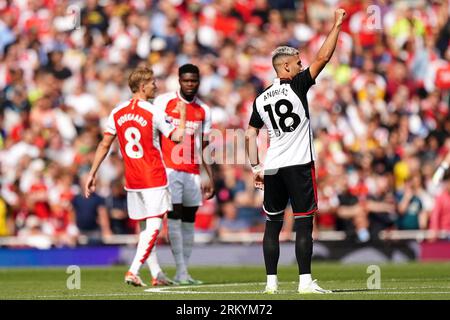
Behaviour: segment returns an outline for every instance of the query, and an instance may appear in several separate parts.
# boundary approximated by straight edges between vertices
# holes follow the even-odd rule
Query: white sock
[[[267,275],[267,287],[272,288],[277,288],[278,286],[278,282],[277,275]]]
[[[156,242],[157,237],[161,228],[162,222],[162,218],[150,218],[146,220],[146,229],[141,231],[139,236],[139,240],[137,248],[137,251],[130,268],[129,271],[138,276],[140,268],[150,255],[153,248]]]
[[[194,223],[188,222],[182,222],[181,227],[182,234],[183,248],[183,252],[184,260],[186,267],[187,268],[190,256],[191,256],[194,240]]]
[[[152,251],[148,259],[147,260],[147,264],[150,270],[150,272],[153,278],[156,278],[159,272],[163,271],[162,270],[159,264],[156,252],[156,246],[155,246]]]
[[[176,267],[176,273],[177,277],[183,277],[187,275],[187,271],[186,266],[184,261],[183,250],[182,234],[181,225],[181,219],[168,219],[168,235],[169,237],[171,250],[175,261]]]
[[[312,279],[311,274],[303,274],[299,275],[299,287],[304,288],[308,286],[312,281]]]

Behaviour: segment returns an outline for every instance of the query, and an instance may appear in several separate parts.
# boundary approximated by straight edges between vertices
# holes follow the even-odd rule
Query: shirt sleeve
[[[307,93],[311,86],[315,84],[315,80],[311,77],[309,66],[308,68],[298,74],[292,79],[291,86],[296,93],[301,96],[306,96]]]
[[[166,137],[167,137],[168,139],[175,129],[175,127],[167,115],[163,112],[159,110],[155,109],[155,112],[153,113],[154,123],[155,127]]]
[[[104,198],[101,196],[97,195],[97,204],[99,207],[106,206],[106,203],[105,198]]]
[[[106,125],[106,127],[103,134],[116,135],[116,128],[113,113],[111,113],[108,118]]]
[[[163,105],[163,100],[165,100],[161,97],[163,96],[158,96],[153,100],[152,104],[154,108],[155,107],[159,110],[165,110],[166,105]]]
[[[261,128],[264,126],[264,122],[261,117],[257,110],[256,105],[256,100],[253,104],[252,112],[251,117],[249,122],[249,126],[260,129]]]

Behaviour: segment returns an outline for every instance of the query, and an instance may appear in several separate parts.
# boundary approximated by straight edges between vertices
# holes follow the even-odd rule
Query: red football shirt
[[[200,174],[200,169],[199,165],[201,160],[202,144],[203,138],[210,133],[211,127],[211,118],[210,109],[207,105],[197,98],[190,102],[183,99],[178,92],[171,92],[158,96],[154,101],[154,106],[162,112],[163,110],[175,127],[178,127],[180,119],[179,113],[176,109],[177,102],[182,99],[186,104],[186,127],[184,139],[181,144],[176,144],[166,137],[162,137],[161,144],[164,162],[167,167],[179,171],[196,174]]]
[[[117,136],[125,167],[126,190],[139,190],[151,188],[161,188],[167,186],[167,178],[164,165],[162,159],[159,137],[160,132],[168,139],[175,129],[175,127],[168,120],[164,113],[155,108],[147,101],[135,99],[131,99],[118,105],[117,107],[113,109],[109,117],[106,129],[104,133]]]

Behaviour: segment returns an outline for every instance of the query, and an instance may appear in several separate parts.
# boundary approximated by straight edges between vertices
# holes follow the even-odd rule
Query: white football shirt
[[[309,113],[308,104],[306,96],[308,90],[315,82],[310,73],[309,67],[291,79],[292,80],[276,78],[271,86],[269,87],[255,99],[252,113],[249,125],[259,129],[266,125],[270,140],[270,145],[268,149],[264,165],[265,170],[276,169],[284,167],[305,164],[309,163],[315,160],[315,155],[312,132],[309,119]]]

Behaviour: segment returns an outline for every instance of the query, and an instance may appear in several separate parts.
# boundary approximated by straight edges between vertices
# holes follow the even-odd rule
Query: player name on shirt
[[[279,95],[283,95],[286,97],[288,96],[289,92],[290,91],[286,88],[276,88],[276,89],[265,92],[263,97],[264,101],[265,101],[270,98],[272,98]]]
[[[141,116],[137,114],[134,114],[128,113],[123,115],[117,120],[117,124],[120,126],[122,126],[125,122],[130,121],[134,121],[136,122],[143,127],[147,126],[147,120],[146,120]]]

